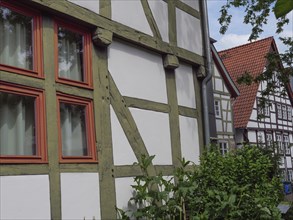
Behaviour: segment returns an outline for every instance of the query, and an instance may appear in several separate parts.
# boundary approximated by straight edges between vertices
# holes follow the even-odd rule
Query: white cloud
[[[248,43],[249,34],[242,35],[236,34],[226,34],[218,40],[218,41],[215,45],[218,51],[219,51],[234,47],[244,44]]]

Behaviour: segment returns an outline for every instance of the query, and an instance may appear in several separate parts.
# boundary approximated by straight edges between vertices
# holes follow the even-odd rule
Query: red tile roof
[[[220,56],[227,70],[240,91],[240,95],[236,100],[233,106],[234,114],[234,126],[237,128],[243,128],[247,127],[247,124],[252,112],[254,103],[259,85],[258,83],[254,83],[248,86],[249,85],[238,84],[237,80],[240,76],[246,72],[248,72],[254,77],[262,73],[266,64],[266,59],[265,57],[272,47],[276,49],[275,43],[273,37],[269,37],[264,39],[243,45],[229,49],[219,52],[219,56]]]

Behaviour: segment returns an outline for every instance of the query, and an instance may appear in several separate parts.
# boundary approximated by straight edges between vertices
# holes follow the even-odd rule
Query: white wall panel
[[[90,10],[98,14],[99,14],[99,0],[67,0],[78,5],[85,8]]]
[[[292,164],[291,157],[286,157],[287,162],[287,166],[288,168],[292,168]]]
[[[109,69],[122,95],[140,98],[158,102],[167,103],[166,82],[165,76],[165,72],[162,64],[162,60],[161,56],[153,53],[149,53],[143,50],[117,42],[113,42],[110,47],[109,54]]]
[[[192,108],[196,108],[196,103],[195,92],[193,76],[192,67],[189,65],[185,65],[181,64],[175,71],[176,87],[177,91],[178,105],[186,106]]]
[[[197,120],[198,119],[181,116],[179,116],[180,133],[181,147],[182,157],[183,157],[187,160],[193,161],[194,163],[199,164],[200,150],[199,142],[199,138],[198,134],[199,130]]]
[[[197,10],[199,10],[199,0],[180,0],[183,2],[188,5]]]
[[[156,155],[153,161],[154,164],[159,165],[167,165],[172,164],[171,146],[170,133],[169,118],[168,114],[164,113],[143,110],[131,108],[130,110],[137,125],[139,131],[145,144],[148,151],[149,155]]]
[[[61,193],[62,215],[62,219],[64,220],[81,219],[92,220],[93,218],[97,219],[101,219],[100,210],[100,203],[99,182],[99,178],[98,173],[61,173]]]
[[[256,143],[257,141],[256,135],[255,131],[249,131],[248,134],[248,138],[250,142],[252,142]]]
[[[135,162],[137,162],[136,156],[135,155],[122,128],[114,111],[112,107],[111,108],[111,122],[112,136],[113,150],[114,164],[117,165],[131,165]]]
[[[155,20],[160,32],[162,38],[164,42],[169,42],[168,23],[168,6],[166,2],[160,0],[153,1],[155,0],[148,0],[148,2]]]
[[[223,90],[223,81],[221,79],[217,78],[215,80],[215,89],[218,91],[222,92]]]
[[[142,7],[141,1],[135,0],[113,0],[112,2],[111,0],[112,16],[112,20],[114,20],[128,26],[133,28],[150,35],[153,35],[145,15],[144,11]]]
[[[203,51],[202,36],[201,29],[200,20],[194,17],[179,9],[176,9],[176,18],[177,40],[177,45],[180,47],[193,52],[200,55],[203,55]]]
[[[217,132],[223,132],[223,130],[222,119],[216,119],[216,128]]]
[[[135,209],[135,206],[130,203],[129,204],[129,200],[133,195],[134,190],[132,189],[131,185],[133,185],[135,184],[133,178],[134,177],[126,177],[124,178],[115,178],[116,197],[116,205],[119,209],[123,209],[124,211],[133,210]]]
[[[25,175],[21,176],[0,176],[0,219],[10,220],[24,220],[22,219],[36,220],[45,219],[43,220],[51,219],[50,210],[49,180],[48,175]]]

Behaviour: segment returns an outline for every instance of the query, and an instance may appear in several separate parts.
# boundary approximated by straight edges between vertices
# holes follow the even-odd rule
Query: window
[[[46,161],[46,154],[45,147],[46,139],[44,110],[44,95],[42,90],[35,89],[8,83],[0,81],[0,153],[1,163],[37,163]]]
[[[13,3],[13,5],[1,0],[0,5],[0,70],[29,75],[42,76],[42,54],[41,17],[37,12],[22,6],[16,6],[17,4]]]
[[[281,134],[276,134],[276,138],[277,144],[279,151],[280,154],[283,154],[284,153],[282,141],[282,137]]]
[[[273,141],[272,138],[272,134],[270,133],[266,133],[266,142],[267,146],[272,146]]]
[[[55,24],[55,32],[56,64],[56,78],[57,82],[65,83],[83,87],[92,87],[91,62],[91,33],[81,29],[75,29],[76,25],[71,25],[57,20]]]
[[[292,110],[290,106],[287,106],[288,118],[289,121],[292,121]]]
[[[265,103],[263,107],[260,103],[259,101],[258,106],[258,114],[264,116],[270,116],[270,107],[268,103]]]
[[[221,118],[221,114],[220,101],[219,100],[215,100],[214,103],[215,114],[217,118]]]
[[[292,180],[293,176],[293,170],[288,170],[288,181],[292,181],[293,179]]]
[[[219,141],[219,149],[221,154],[224,155],[228,153],[228,142],[224,141]]]
[[[277,117],[280,119],[282,119],[282,109],[281,104],[277,104]]]
[[[67,95],[62,94],[58,94],[57,98],[58,100],[59,142],[60,148],[59,152],[60,154],[60,161],[67,162],[92,162],[96,161],[95,141],[94,124],[93,110],[92,101],[87,99],[79,98]]]
[[[290,150],[289,137],[284,135],[283,138],[284,144],[283,142],[284,146],[285,151],[286,149],[286,154],[290,154],[292,152]]]
[[[287,110],[285,105],[282,105],[282,109],[283,119],[286,120],[287,120]]]

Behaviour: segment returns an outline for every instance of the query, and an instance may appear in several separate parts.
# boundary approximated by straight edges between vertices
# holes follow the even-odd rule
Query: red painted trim
[[[35,128],[36,138],[36,151],[37,151],[36,155],[29,156],[15,155],[0,155],[0,164],[7,163],[46,163],[47,161],[46,131],[45,112],[45,100],[44,91],[36,88],[19,85],[0,81],[0,91],[3,92],[25,96],[35,97]]]
[[[60,163],[97,163],[96,147],[95,127],[94,123],[93,104],[92,100],[90,99],[83,98],[69,95],[65,94],[57,93],[57,101],[58,129],[59,137],[58,135],[59,151],[59,157]],[[85,113],[86,130],[88,156],[63,156],[62,153],[62,144],[60,116],[60,102],[64,103],[77,105],[84,106],[86,114]]]
[[[11,10],[23,15],[32,17],[33,19],[33,34],[32,38],[33,42],[33,70],[24,69],[4,64],[0,64],[0,70],[1,70],[18,74],[21,74],[38,78],[44,78],[43,63],[43,57],[42,36],[42,24],[41,13],[35,10],[28,8],[25,6],[21,4],[17,3],[13,3],[13,4],[6,1],[0,1],[0,6],[2,6],[10,9]]]
[[[87,29],[80,27],[77,28],[76,24],[73,24],[69,22],[65,22],[55,18],[54,29],[54,43],[55,67],[55,76],[56,82],[90,89],[93,89],[92,68],[92,49],[91,32]],[[83,44],[84,48],[83,59],[83,66],[84,72],[83,70],[84,82],[69,79],[65,78],[59,77],[58,70],[59,63],[58,62],[58,27],[60,26],[67,29],[71,31],[82,35],[83,37]]]

